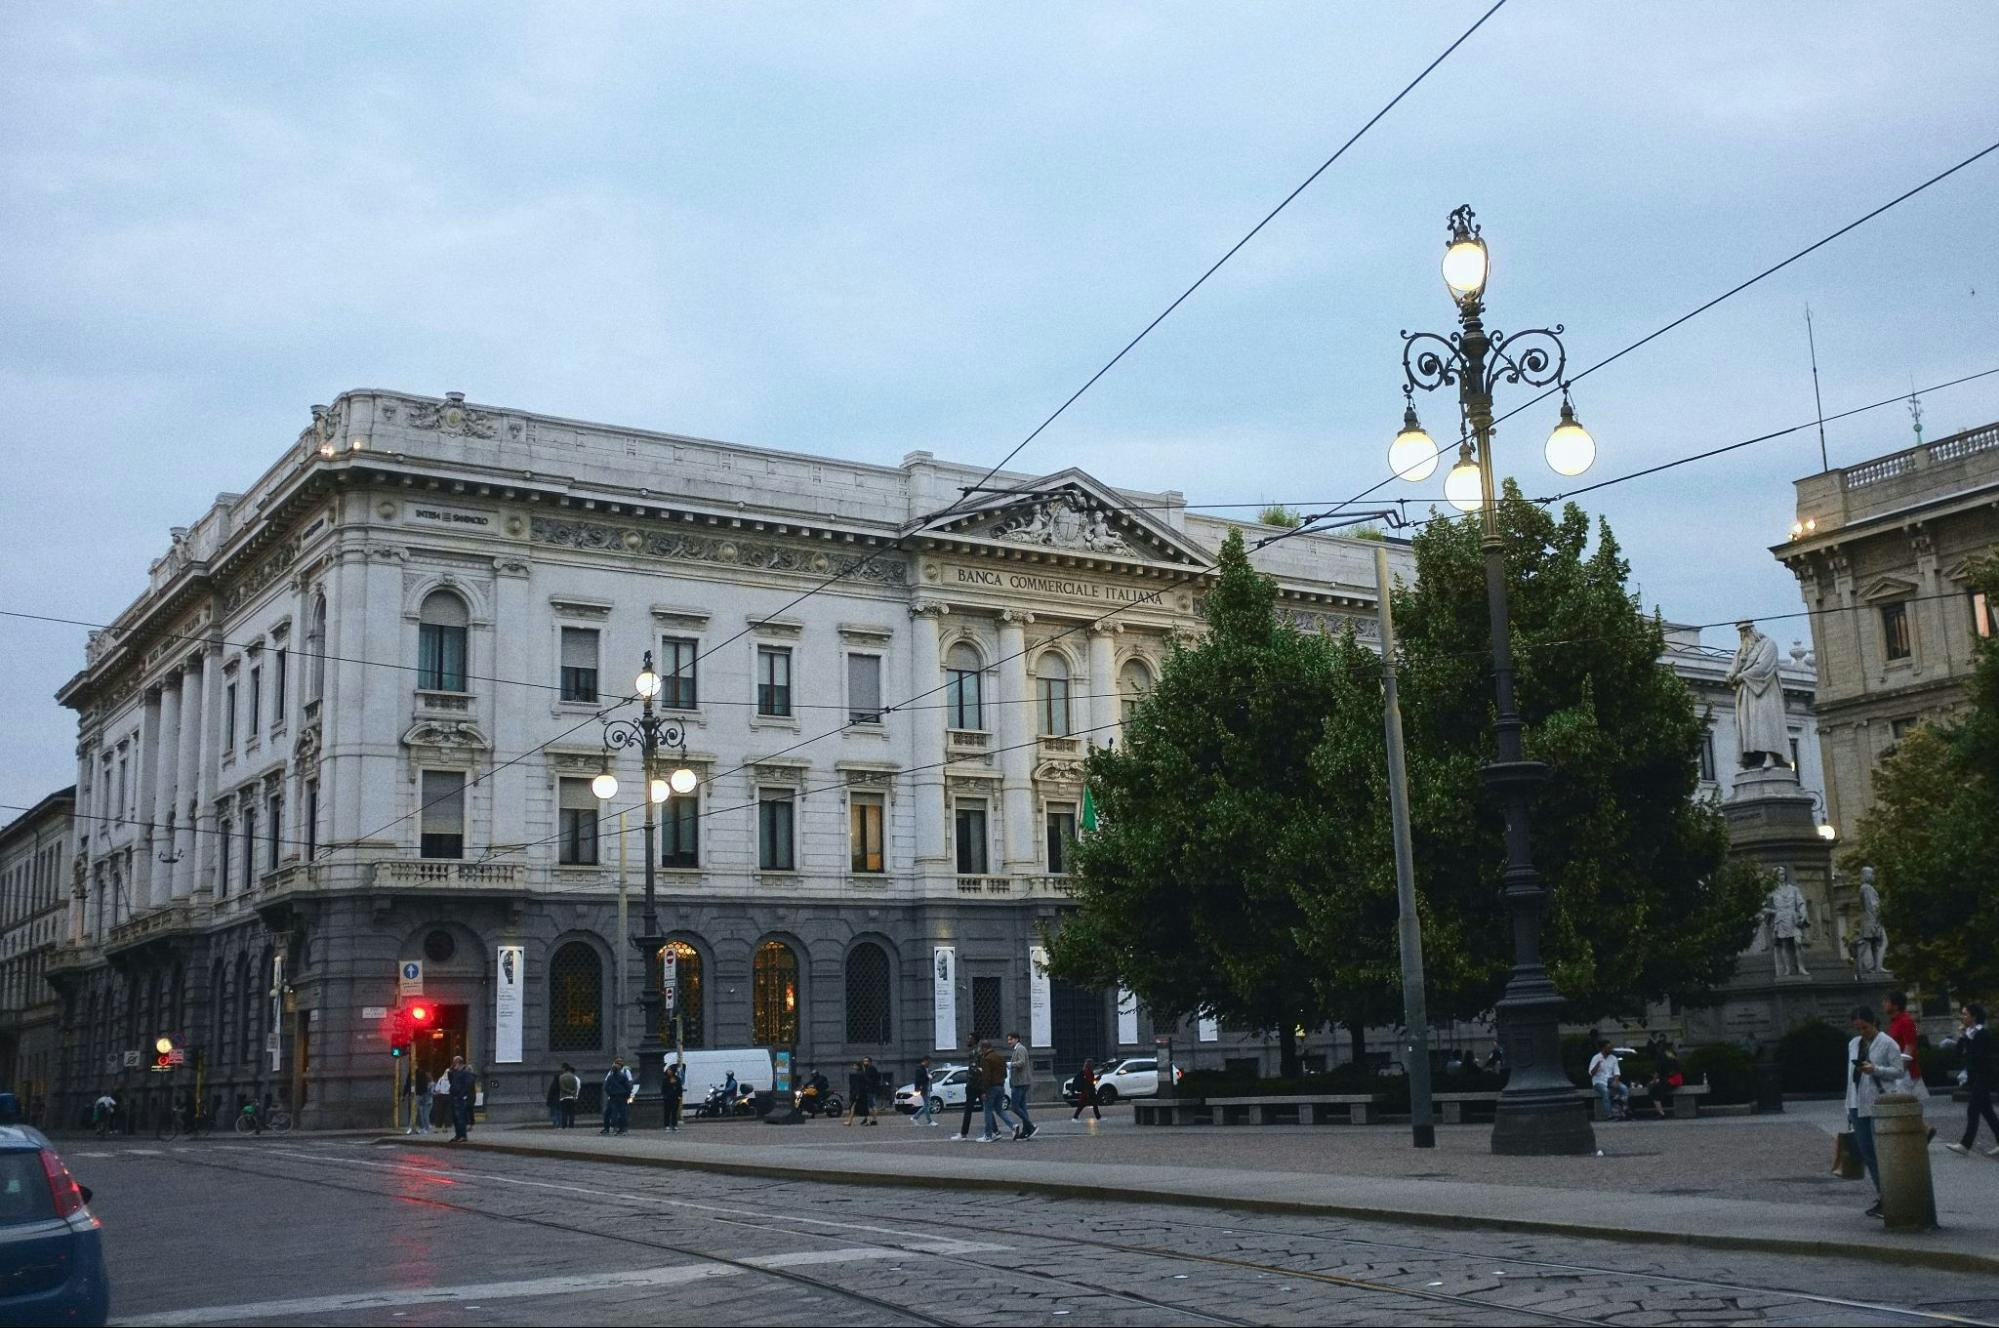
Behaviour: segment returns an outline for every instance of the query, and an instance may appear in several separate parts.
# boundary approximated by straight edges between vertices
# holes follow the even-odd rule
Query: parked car
[[[931,1103],[933,1111],[942,1113],[947,1107],[964,1105],[970,1068],[957,1063],[931,1067]],[[894,1096],[894,1104],[897,1111],[912,1115],[919,1109],[920,1103],[912,1082],[897,1089]]]
[[[104,1324],[108,1316],[108,1282],[101,1248],[99,1220],[89,1211],[90,1190],[77,1184],[57,1152],[39,1132],[26,1127],[0,1125],[0,1324]]]
[[[1137,1057],[1107,1062],[1098,1070],[1097,1103],[1100,1107],[1110,1106],[1123,1099],[1156,1096],[1158,1091],[1158,1074],[1156,1057]],[[1078,1104],[1079,1094],[1075,1077],[1071,1075],[1061,1086],[1062,1099],[1072,1107]],[[1174,1068],[1174,1083],[1178,1084],[1184,1072],[1178,1067]]]

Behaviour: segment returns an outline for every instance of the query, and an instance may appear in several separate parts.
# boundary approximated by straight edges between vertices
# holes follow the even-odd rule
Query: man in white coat
[[[1848,1046],[1846,1104],[1849,1127],[1868,1175],[1875,1188],[1876,1200],[1866,1211],[1869,1216],[1881,1217],[1880,1176],[1873,1132],[1875,1103],[1883,1093],[1900,1091],[1905,1073],[1899,1045],[1881,1029],[1874,1011],[1863,1006],[1852,1011],[1851,1025],[1855,1034]]]
[[[1756,630],[1751,620],[1737,622],[1741,644],[1725,680],[1736,689],[1736,722],[1739,762],[1743,769],[1760,769],[1770,762],[1782,768],[1790,765],[1788,735],[1776,643]]]

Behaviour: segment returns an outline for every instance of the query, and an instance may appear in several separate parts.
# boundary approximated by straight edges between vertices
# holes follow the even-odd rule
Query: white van
[[[764,1048],[743,1049],[689,1050],[684,1052],[683,1082],[685,1107],[690,1113],[707,1095],[710,1088],[723,1084],[732,1070],[740,1087],[766,1092],[773,1088],[774,1068],[770,1052]],[[665,1058],[666,1065],[676,1064],[675,1053],[668,1051]]]

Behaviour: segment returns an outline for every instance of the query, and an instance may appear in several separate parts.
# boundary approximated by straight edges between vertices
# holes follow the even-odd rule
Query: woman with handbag
[[[1880,1176],[1873,1131],[1875,1103],[1883,1093],[1900,1090],[1905,1074],[1899,1045],[1881,1030],[1873,1010],[1861,1006],[1852,1012],[1851,1025],[1855,1034],[1848,1045],[1846,1107],[1853,1146],[1876,1192],[1876,1200],[1865,1212],[1870,1216],[1881,1217]]]
[[[1093,1121],[1101,1121],[1101,1113],[1097,1103],[1097,1076],[1093,1059],[1086,1059],[1077,1074],[1076,1079],[1077,1102],[1071,1120],[1079,1119],[1085,1106],[1093,1112]]]

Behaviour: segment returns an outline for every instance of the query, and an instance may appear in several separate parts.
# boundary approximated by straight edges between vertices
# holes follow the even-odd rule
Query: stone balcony
[[[477,699],[471,693],[423,689],[414,690],[414,711],[417,719],[463,720],[472,717]]]
[[[979,757],[985,755],[992,749],[993,737],[988,731],[951,729],[947,733],[947,756],[951,758]]]
[[[102,949],[106,957],[114,956],[189,928],[193,920],[192,902],[188,900],[177,900],[121,923],[104,938]]]
[[[1989,424],[1923,445],[1796,480],[1797,516],[1804,542],[1846,526],[1937,500],[1999,485],[1999,424]]]
[[[377,890],[406,891],[451,890],[512,890],[523,886],[527,868],[522,863],[492,862],[418,858],[379,860],[369,865],[370,883]]]

